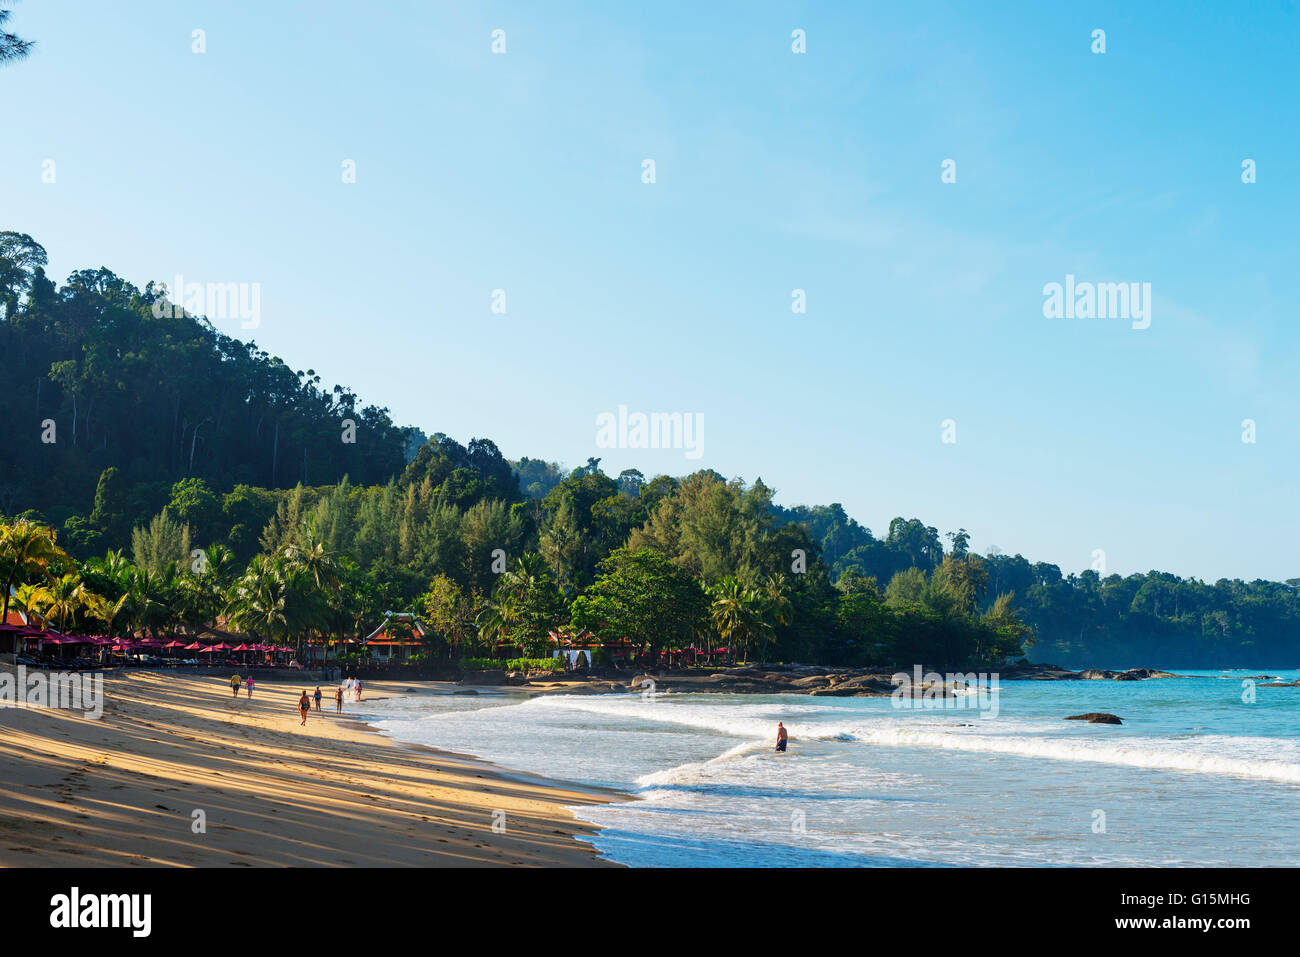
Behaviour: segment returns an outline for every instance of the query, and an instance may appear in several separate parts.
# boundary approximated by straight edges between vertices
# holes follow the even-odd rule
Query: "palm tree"
[[[129,633],[155,628],[168,610],[162,598],[163,582],[160,575],[145,568],[131,568],[119,611],[125,613]]]
[[[784,574],[769,575],[762,583],[760,589],[766,608],[772,619],[772,624],[783,626],[788,624],[791,618],[792,606],[789,596],[789,587],[788,580]]]
[[[289,594],[289,581],[282,564],[258,555],[253,558],[243,576],[236,581],[227,600],[226,612],[232,625],[240,629],[246,629],[256,637],[260,633],[274,641],[277,636],[287,639],[291,620],[288,613]]]
[[[45,621],[54,620],[60,632],[64,632],[69,619],[74,619],[77,614],[84,609],[99,617],[108,609],[108,601],[88,589],[80,575],[74,572],[69,572],[34,590],[31,596],[31,601]]]
[[[762,618],[762,600],[757,590],[747,589],[735,576],[725,576],[709,590],[713,600],[710,610],[711,618],[721,638],[732,648],[739,646],[744,649],[746,660],[755,640],[770,637],[773,628]]]
[[[41,579],[52,577],[52,566],[65,563],[72,563],[72,559],[55,544],[58,535],[50,528],[21,519],[11,524],[0,526],[0,572],[5,582],[3,604],[3,612],[0,616],[0,622],[7,621],[12,590],[16,584],[25,583],[34,578]]]
[[[290,603],[294,628],[319,632],[327,628],[330,620],[330,594],[339,588],[339,565],[317,533],[314,517],[310,517],[303,522],[295,539],[281,547],[277,557],[282,561],[285,574],[291,584]]]
[[[514,592],[505,586],[504,581],[492,596],[485,601],[476,621],[478,632],[489,650],[494,649],[498,641],[509,636],[518,618],[518,601]]]

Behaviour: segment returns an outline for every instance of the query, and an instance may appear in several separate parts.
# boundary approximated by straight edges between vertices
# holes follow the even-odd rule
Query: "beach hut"
[[[385,613],[384,622],[371,633],[363,639],[364,645],[372,650],[372,655],[388,662],[406,660],[416,651],[424,646],[424,640],[427,633],[423,625],[416,616],[410,613],[394,613],[390,611]]]

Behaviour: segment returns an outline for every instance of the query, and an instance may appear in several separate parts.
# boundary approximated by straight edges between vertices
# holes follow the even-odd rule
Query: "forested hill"
[[[454,650],[497,636],[544,649],[547,628],[571,621],[579,627],[615,621],[628,632],[645,623],[615,614],[646,586],[681,612],[672,625],[681,641],[696,640],[687,619],[773,658],[845,663],[997,661],[1026,647],[1033,658],[1078,667],[1279,667],[1300,665],[1300,594],[1291,583],[1188,580],[1158,572],[1104,578],[1014,556],[973,554],[964,529],[944,534],[916,519],[896,518],[879,538],[835,505],[782,508],[759,479],[751,486],[705,471],[686,477],[605,476],[595,459],[572,471],[538,458],[508,462],[490,440],[457,441],[394,424],[386,409],[363,405],[355,394],[218,331],[205,319],[171,307],[155,283],[139,289],[106,269],[76,271],[59,287],[45,275],[46,251],[28,235],[0,231],[0,344],[9,372],[0,400],[6,438],[0,449],[0,519],[26,519],[54,529],[58,543],[112,602],[135,593],[142,616],[120,627],[162,626],[225,612],[220,589],[196,589],[179,557],[203,546],[235,569],[275,584],[274,564],[309,545],[336,559],[339,586],[301,606],[334,626],[365,630],[386,608],[422,611]],[[491,565],[497,548],[521,564],[510,577]]]
[[[112,465],[142,509],[155,511],[166,503],[171,484],[182,477],[201,477],[214,488],[229,489],[239,484],[276,488],[334,483],[347,474],[357,483],[382,483],[402,470],[406,443],[415,430],[396,427],[385,409],[361,405],[356,395],[342,386],[324,387],[312,370],[295,371],[281,359],[217,331],[209,322],[178,310],[152,308],[168,302],[153,282],[141,290],[104,268],[75,271],[61,288],[45,276],[46,251],[28,235],[0,232],[0,346],[6,361],[6,387],[0,394],[5,433],[0,509],[6,513],[37,507],[58,525],[71,513],[88,509],[101,473]],[[341,442],[345,419],[355,421],[355,442]]]

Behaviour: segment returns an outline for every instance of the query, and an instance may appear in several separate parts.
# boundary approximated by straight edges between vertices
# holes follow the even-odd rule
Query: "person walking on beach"
[[[321,688],[317,686],[314,694],[315,710],[320,711],[321,709],[322,693]]]
[[[247,696],[250,701],[251,699],[255,684],[254,680],[251,674],[246,678],[246,684]]]
[[[357,702],[360,702],[362,698],[362,684],[360,680],[356,678],[354,688]]]
[[[777,737],[775,750],[778,752],[786,752],[787,746],[788,734],[782,722],[778,722]]]
[[[307,691],[304,689],[298,702],[298,706],[301,718],[300,725],[305,725],[311,708],[311,703]]]
[[[236,674],[232,676],[231,683],[233,697],[237,699],[238,695],[243,683],[240,675]]]
[[[344,689],[341,684],[336,690],[335,700],[336,698],[336,713],[341,715],[343,708]]]

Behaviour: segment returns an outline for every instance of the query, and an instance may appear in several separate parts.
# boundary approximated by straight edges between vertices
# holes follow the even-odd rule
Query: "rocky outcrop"
[[[1128,670],[1113,676],[1115,680],[1131,681],[1132,680],[1146,680],[1152,678],[1158,678],[1179,677],[1171,673],[1145,668],[1137,668]]]
[[[1113,714],[1105,713],[1087,713],[1066,717],[1065,720],[1079,720],[1086,721],[1090,723],[1098,723],[1119,725],[1123,723],[1122,719]]]
[[[1181,677],[1172,673],[1146,668],[1136,668],[1119,672],[1107,670],[1089,669],[1076,672],[1049,664],[1033,664],[1026,662],[1020,662],[1003,668],[999,672],[1001,680],[1122,680],[1126,681],[1176,677]]]

